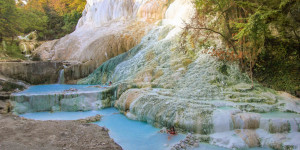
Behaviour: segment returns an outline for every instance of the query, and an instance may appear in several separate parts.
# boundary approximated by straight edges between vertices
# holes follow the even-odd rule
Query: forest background
[[[208,38],[201,39],[201,37],[209,37],[211,33],[218,34],[226,44],[226,49],[215,49],[212,54],[225,62],[220,71],[226,74],[226,62],[236,62],[240,64],[241,71],[248,73],[251,79],[271,88],[288,92],[292,94],[300,96],[300,0],[195,0],[194,2],[197,12],[191,24],[187,24],[182,40],[184,52],[191,56],[194,56],[196,47],[211,46]],[[81,16],[86,4],[86,0],[0,0],[0,61],[10,59],[26,60],[19,46],[20,40],[16,40],[18,36],[27,34],[36,30],[38,41],[46,41],[60,38],[74,31],[77,23]]]

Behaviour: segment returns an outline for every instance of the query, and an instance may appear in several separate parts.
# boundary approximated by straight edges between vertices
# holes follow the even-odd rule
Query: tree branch
[[[185,27],[188,29],[203,30],[207,30],[220,35],[221,36],[231,45],[235,53],[237,53],[237,52],[234,45],[231,40],[226,37],[226,36],[219,32],[209,28],[203,27],[194,27],[189,25]]]

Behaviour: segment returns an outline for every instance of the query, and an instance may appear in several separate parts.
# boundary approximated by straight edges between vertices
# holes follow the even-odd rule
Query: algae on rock
[[[174,51],[178,45],[177,36],[170,36],[176,28],[168,26],[160,26],[153,30],[143,38],[141,43],[128,52],[109,60],[102,65],[92,74],[78,83],[83,84],[103,84],[109,81],[113,81],[114,85],[125,84],[128,86],[122,91],[118,91],[118,96],[110,100],[115,102],[115,106],[129,118],[147,122],[159,127],[170,126],[175,126],[178,130],[197,133],[204,135],[210,135],[210,142],[214,144],[230,148],[242,148],[251,145],[257,146],[267,135],[272,137],[272,133],[281,133],[284,138],[290,135],[286,132],[298,132],[283,120],[277,119],[270,119],[270,122],[265,122],[266,119],[260,117],[261,113],[266,113],[280,110],[300,113],[299,106],[295,99],[286,100],[286,98],[280,96],[273,90],[263,87],[258,84],[252,89],[251,82],[247,74],[241,72],[237,63],[226,63],[226,73],[224,70],[224,63],[212,56],[203,52],[204,50],[200,48],[194,59],[185,61],[188,57],[178,51]],[[221,145],[220,134],[225,131],[229,132],[223,136],[233,135],[228,137],[233,143],[228,143]],[[247,135],[251,137],[250,141],[241,136],[241,129],[249,129]],[[288,119],[288,122],[292,122],[293,126],[299,121],[300,115]],[[285,141],[275,138],[274,142],[268,141],[266,145],[272,146],[277,142],[282,143]],[[257,135],[253,132],[262,129],[266,131],[266,135]],[[213,118],[221,114],[226,114],[218,120]],[[243,141],[244,144],[239,145],[237,141]],[[161,38],[161,33],[166,34]],[[269,126],[261,124],[264,122]],[[164,33],[168,30],[169,34]],[[231,109],[222,109],[227,107]],[[223,67],[223,71],[219,70]],[[226,120],[225,122],[219,120]]]

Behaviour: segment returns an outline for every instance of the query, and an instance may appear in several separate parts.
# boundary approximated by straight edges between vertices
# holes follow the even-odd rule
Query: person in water
[[[110,87],[112,85],[112,81],[110,81],[109,84]]]
[[[172,135],[175,135],[176,133],[174,126],[173,126],[169,129],[171,130],[167,130],[167,134],[168,133]]]

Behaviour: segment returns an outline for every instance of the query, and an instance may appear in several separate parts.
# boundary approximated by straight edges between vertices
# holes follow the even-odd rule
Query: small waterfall
[[[64,84],[64,79],[65,81],[64,76],[64,69],[61,69],[59,73],[58,84]]]
[[[59,76],[57,84],[64,84],[65,81],[64,76],[64,69],[68,67],[65,65],[63,65],[63,69],[60,70],[59,75]]]

